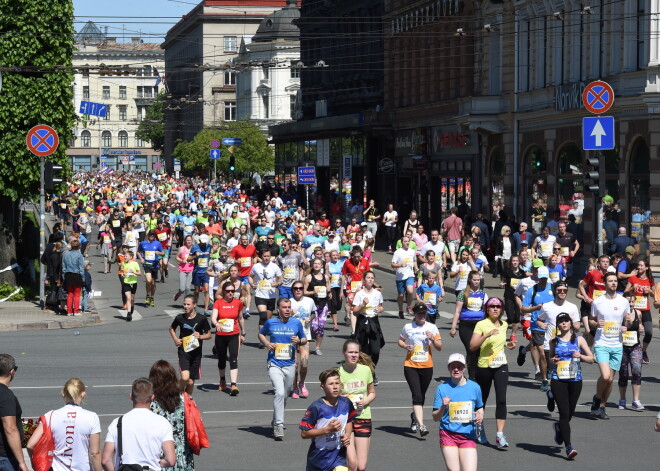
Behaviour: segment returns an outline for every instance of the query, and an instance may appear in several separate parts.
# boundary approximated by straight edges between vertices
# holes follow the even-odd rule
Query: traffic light
[[[231,157],[230,155],[229,164],[229,169],[232,173],[233,172],[236,170],[235,163],[235,158],[232,153]]]
[[[44,166],[44,189],[47,191],[53,191],[55,187],[63,182],[63,167],[60,165],[56,165],[52,162],[46,159]]]
[[[599,194],[601,186],[605,183],[603,178],[604,166],[604,158],[602,153],[597,157],[590,157],[586,159],[584,177],[585,180],[584,187],[594,193]]]

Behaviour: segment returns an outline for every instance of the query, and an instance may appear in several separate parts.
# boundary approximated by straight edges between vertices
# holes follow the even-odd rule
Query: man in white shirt
[[[392,246],[396,243],[397,235],[398,213],[394,208],[393,204],[389,204],[387,210],[383,216],[383,221],[385,225],[388,242],[388,252],[393,253]]]
[[[152,383],[146,378],[138,378],[133,383],[130,396],[133,403],[133,409],[119,418],[113,420],[108,429],[103,452],[102,463],[105,471],[114,471],[120,464],[134,464],[152,470],[159,471],[164,468],[171,467],[176,464],[176,459],[172,427],[167,419],[151,412],[150,407],[151,402],[154,398]],[[121,444],[118,435],[118,422],[121,418]],[[118,455],[121,447],[121,456]]]
[[[537,325],[545,330],[544,349],[548,366],[552,364],[549,358],[550,342],[556,335],[557,324],[556,320],[558,315],[562,313],[566,313],[570,316],[574,330],[579,333],[580,327],[580,313],[578,307],[574,303],[567,301],[568,285],[565,281],[559,281],[552,286],[555,300],[543,304],[537,319]]]
[[[277,288],[281,285],[283,276],[282,271],[278,265],[271,261],[272,254],[268,248],[263,248],[260,253],[261,261],[252,267],[248,280],[255,294],[255,302],[259,315],[259,328],[261,329],[267,320],[271,318],[275,308],[275,304],[279,291]]]
[[[428,250],[433,250],[435,254],[435,260],[445,268],[448,256],[448,251],[444,242],[440,240],[439,229],[432,229],[429,241],[425,243],[423,247],[419,248],[417,254],[418,260],[418,264],[421,264],[425,262],[425,255]]]
[[[399,318],[404,319],[403,306],[404,293],[406,295],[407,313],[411,317],[411,305],[413,300],[414,286],[414,276],[417,271],[417,263],[414,249],[410,249],[410,239],[407,235],[401,239],[402,247],[395,251],[392,258],[391,267],[396,269],[395,278],[398,296],[397,301],[399,309]]]

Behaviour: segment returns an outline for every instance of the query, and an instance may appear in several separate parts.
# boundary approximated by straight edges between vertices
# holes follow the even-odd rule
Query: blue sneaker
[[[577,456],[578,452],[571,446],[567,446],[566,449],[567,460],[572,460]]]
[[[476,426],[476,430],[477,442],[483,445],[487,445],[489,443],[487,439],[483,425],[484,424],[477,424]]]
[[[550,390],[550,386],[548,381],[549,380],[545,379],[543,381],[542,379],[542,384],[540,388],[540,389],[542,392],[546,392]]]
[[[502,434],[503,435],[498,435],[496,438],[496,443],[497,447],[501,449],[502,448],[508,447],[509,445],[507,441],[505,436]]]

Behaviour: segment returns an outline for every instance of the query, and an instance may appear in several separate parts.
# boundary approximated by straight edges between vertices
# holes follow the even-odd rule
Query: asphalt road
[[[80,377],[89,387],[86,407],[100,414],[104,437],[109,421],[131,408],[128,396],[132,379],[147,375],[152,363],[162,357],[176,365],[176,350],[167,332],[172,319],[180,310],[171,300],[178,284],[175,269],[166,284],[158,283],[156,307],[144,308],[144,286],[138,288],[138,304],[134,322],[126,324],[120,311],[119,283],[116,275],[103,275],[101,258],[92,255],[94,289],[100,292],[96,304],[104,324],[75,330],[25,331],[0,333],[0,350],[14,355],[20,368],[12,385],[26,416],[38,416],[48,410],[62,406],[59,391],[67,378]],[[617,392],[612,395],[609,421],[591,420],[587,404],[594,392],[597,367],[586,365],[584,387],[576,416],[572,422],[574,447],[580,452],[575,463],[565,463],[563,450],[552,442],[551,424],[558,416],[547,411],[545,397],[531,379],[531,360],[521,368],[516,365],[514,352],[508,355],[511,374],[508,391],[508,420],[505,433],[511,446],[503,451],[490,446],[479,446],[480,469],[509,470],[531,465],[535,470],[553,470],[565,465],[578,469],[623,469],[633,466],[652,467],[657,458],[653,426],[660,402],[659,376],[660,346],[657,337],[649,350],[652,363],[644,366],[641,400],[649,410],[642,413],[616,410]],[[203,378],[194,394],[203,415],[212,446],[195,459],[197,470],[303,470],[309,442],[301,439],[297,425],[307,406],[320,395],[317,379],[322,370],[337,365],[341,358],[341,345],[350,332],[343,325],[339,332],[326,331],[322,357],[311,355],[309,376],[310,399],[289,399],[284,442],[275,442],[271,437],[272,394],[265,366],[265,352],[256,348],[257,317],[248,320],[248,340],[239,358],[239,379],[240,395],[236,397],[217,391],[218,379],[215,360],[210,354],[211,344],[204,345]],[[431,433],[424,440],[409,430],[410,393],[403,377],[403,351],[395,344],[403,323],[396,315],[394,279],[392,275],[377,271],[377,282],[383,284],[386,313],[380,317],[387,340],[378,369],[380,383],[373,409],[374,428],[369,468],[376,470],[405,469],[425,467],[444,468],[437,440],[437,426],[429,419],[437,381],[428,389],[425,413]],[[436,377],[446,377],[446,359],[451,352],[465,352],[458,338],[452,339],[448,333],[449,321],[444,317],[438,322],[444,342],[442,352],[435,353]],[[494,407],[490,403],[486,413],[486,433],[492,441],[495,437]],[[454,298],[449,294],[442,305],[442,311],[453,312]]]

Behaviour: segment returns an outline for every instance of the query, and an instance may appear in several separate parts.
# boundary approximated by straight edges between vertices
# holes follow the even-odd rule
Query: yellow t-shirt
[[[498,329],[498,334],[486,338],[482,344],[479,354],[477,366],[481,368],[495,368],[507,363],[506,357],[504,353],[506,346],[506,334],[508,325],[505,321],[500,321],[501,324],[498,328],[490,319],[486,318],[475,325],[474,334],[479,334],[486,335],[494,329]]]

